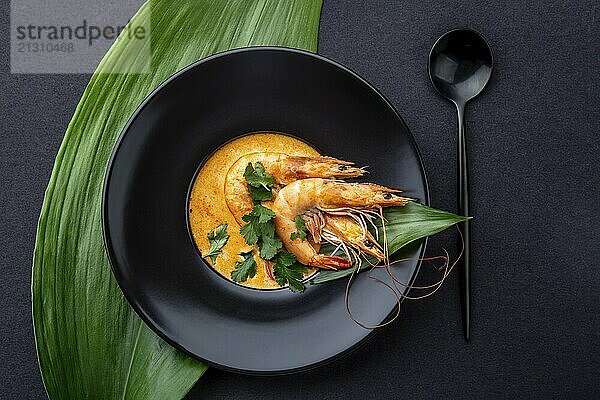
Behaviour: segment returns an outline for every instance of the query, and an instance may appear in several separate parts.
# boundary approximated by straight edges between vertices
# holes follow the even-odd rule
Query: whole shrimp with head
[[[382,207],[393,206],[403,206],[409,201],[414,200],[399,195],[400,191],[375,184],[365,183],[354,183],[318,178],[308,178],[293,182],[282,188],[278,193],[271,208],[275,213],[275,225],[276,231],[288,251],[295,255],[300,263],[318,268],[333,269],[349,268],[352,264],[353,260],[332,255],[320,254],[314,244],[307,240],[292,239],[292,233],[296,231],[295,216],[301,216],[304,220],[317,218],[321,215],[332,215],[343,216],[356,222],[365,238],[368,232],[367,223]],[[374,247],[374,242],[364,238],[358,255],[369,252],[365,250]]]
[[[243,216],[252,211],[254,205],[248,191],[247,183],[244,177],[244,172],[248,165],[260,162],[268,174],[273,177],[275,184],[273,191],[274,197],[282,187],[298,180],[309,178],[325,178],[340,179],[357,177],[364,175],[364,169],[355,167],[354,163],[330,157],[313,157],[291,156],[283,153],[267,152],[260,152],[247,154],[236,161],[230,168],[226,176],[225,187],[225,198],[228,207],[240,226],[244,226]],[[353,254],[366,253],[380,261],[384,258],[382,249],[372,234],[361,225],[360,221],[342,214],[307,213],[302,217],[310,234],[310,240],[313,247],[318,251],[320,244],[324,241],[340,245],[346,250],[346,254]],[[347,261],[337,256],[339,264],[338,269],[347,266]],[[263,206],[272,207],[272,201],[263,201]]]
[[[251,211],[253,207],[253,202],[250,196],[244,174],[245,170],[249,164],[261,163],[267,173],[275,179],[274,196],[281,187],[300,179],[311,178],[327,178],[342,179],[362,176],[365,171],[361,168],[355,167],[353,163],[330,157],[313,157],[291,156],[283,153],[267,152],[249,153],[241,157],[232,165],[227,173],[224,188],[227,206],[240,225],[244,224],[242,217]]]

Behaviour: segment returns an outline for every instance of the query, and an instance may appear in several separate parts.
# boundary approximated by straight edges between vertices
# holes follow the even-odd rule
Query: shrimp
[[[225,199],[229,209],[240,226],[244,225],[242,217],[252,211],[253,203],[250,197],[244,175],[245,169],[249,163],[261,162],[268,173],[274,178],[276,183],[275,192],[281,187],[299,179],[310,178],[334,178],[339,179],[357,177],[364,173],[363,169],[355,167],[353,163],[336,159],[331,157],[310,157],[290,156],[282,153],[264,152],[262,153],[251,153],[241,157],[230,168],[226,176],[225,185]]]
[[[383,250],[371,233],[365,229],[353,218],[349,216],[328,214],[324,217],[326,222],[321,234],[324,240],[334,245],[343,247],[345,245],[351,247],[345,249],[348,256],[352,253],[354,259],[359,259],[359,254],[364,253],[375,257],[377,261],[381,261],[385,258]]]
[[[276,185],[273,189],[275,195],[280,188],[294,181],[308,177],[331,178],[349,178],[361,176],[365,171],[361,168],[354,167],[353,163],[329,157],[313,157],[291,156],[283,153],[267,152],[258,152],[245,155],[238,159],[230,168],[226,176],[224,188],[226,203],[230,211],[240,226],[244,225],[243,216],[252,211],[254,205],[248,191],[247,184],[243,175],[246,168],[249,163],[261,162],[268,173],[274,178]],[[341,230],[337,229],[339,239],[343,238],[352,248],[360,245],[353,242],[364,239],[351,234],[346,238]],[[322,219],[323,224],[334,228],[340,225],[342,217],[332,215]],[[322,226],[317,230],[311,231],[316,239],[314,244],[318,250],[320,242],[320,233]],[[266,261],[265,266],[268,276],[273,278],[271,262]],[[264,201],[264,205],[269,206],[272,202]],[[346,221],[346,225],[350,226],[352,222]],[[348,231],[354,233],[357,229]],[[256,255],[257,249],[253,249]]]
[[[319,212],[344,215],[358,221],[362,221],[361,217],[386,206],[403,206],[409,201],[414,199],[399,196],[400,191],[382,186],[368,183],[350,183],[319,178],[309,178],[292,182],[279,191],[273,203],[272,208],[276,215],[274,219],[276,231],[287,250],[294,254],[301,263],[314,267],[330,269],[350,268],[352,260],[331,255],[319,254],[315,246],[308,241],[303,241],[299,239],[291,240],[291,233],[296,232],[295,217],[314,214]],[[366,232],[366,226],[361,225],[362,232]]]

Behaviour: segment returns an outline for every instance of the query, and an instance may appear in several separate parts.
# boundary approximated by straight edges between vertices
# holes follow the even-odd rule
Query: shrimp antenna
[[[461,249],[456,259],[451,264],[449,255],[446,249],[442,249],[444,254],[430,257],[410,258],[406,258],[390,262],[389,257],[389,249],[387,243],[387,234],[382,210],[380,208],[378,216],[382,221],[384,261],[383,265],[372,263],[367,257],[363,255],[364,261],[371,266],[367,273],[367,277],[384,286],[394,294],[397,303],[395,315],[381,324],[373,325],[369,325],[361,321],[353,315],[349,303],[350,289],[355,276],[360,270],[362,264],[359,259],[357,268],[354,268],[346,285],[345,298],[345,303],[346,309],[351,319],[360,326],[366,329],[375,329],[388,325],[397,319],[400,314],[401,304],[402,300],[420,300],[431,296],[437,292],[464,254],[464,238],[458,228],[461,245]],[[442,265],[436,269],[443,272],[442,277],[433,284],[419,286],[413,285],[399,281],[395,276],[391,267],[411,260],[431,262],[438,260],[443,260]],[[389,283],[379,278],[372,275],[373,270],[380,268],[384,268],[388,276],[392,280]],[[426,290],[431,289],[428,293],[417,296],[409,296],[410,290]],[[398,285],[402,286],[407,291],[400,290]]]

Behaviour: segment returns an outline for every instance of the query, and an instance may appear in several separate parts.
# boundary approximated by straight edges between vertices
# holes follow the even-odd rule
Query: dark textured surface
[[[392,0],[375,2],[326,0],[323,12],[319,52],[350,67],[377,86],[400,111],[418,141],[427,165],[434,207],[455,208],[455,115],[450,105],[436,96],[426,76],[426,55],[436,38],[450,28],[466,25],[482,32],[494,47],[496,66],[488,90],[466,109],[472,173],[474,305],[472,343],[463,343],[455,275],[432,299],[404,304],[402,318],[382,331],[359,350],[335,363],[301,375],[272,378],[246,377],[210,369],[188,396],[192,399],[253,398],[260,399],[443,398],[585,398],[600,397],[597,372],[600,361],[600,295],[598,262],[600,258],[599,153],[600,118],[598,84],[600,35],[598,30],[598,6],[595,1],[527,3],[521,2],[425,1],[413,2]],[[2,3],[0,15],[1,92],[0,179],[0,247],[1,251],[0,322],[0,398],[44,398],[36,360],[30,316],[30,270],[35,228],[43,194],[58,146],[89,76],[56,75],[24,76],[8,74],[8,25],[7,2]],[[432,252],[442,243],[452,249],[449,234],[436,240]]]

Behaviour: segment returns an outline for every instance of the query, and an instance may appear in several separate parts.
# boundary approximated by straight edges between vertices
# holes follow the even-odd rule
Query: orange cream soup
[[[217,272],[230,280],[236,262],[241,260],[239,253],[249,251],[252,247],[247,245],[239,231],[240,227],[226,205],[224,193],[225,178],[231,166],[241,157],[249,153],[262,152],[276,152],[299,156],[320,156],[316,150],[304,142],[286,135],[266,132],[246,135],[236,139],[224,145],[208,158],[200,170],[194,182],[190,197],[189,219],[191,232],[198,249],[205,255],[209,248],[208,233],[224,222],[228,223],[227,231],[230,236],[228,243],[224,247],[213,265],[210,260],[205,259]],[[240,284],[250,287],[265,289],[279,288],[279,285],[267,276],[263,259],[256,257],[257,265],[257,275]]]

